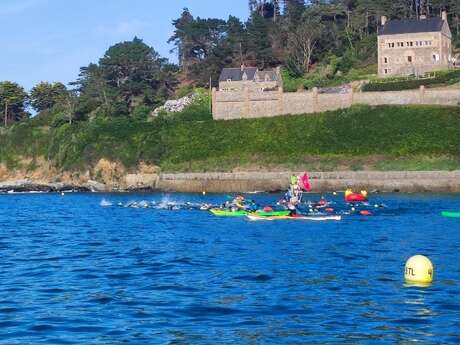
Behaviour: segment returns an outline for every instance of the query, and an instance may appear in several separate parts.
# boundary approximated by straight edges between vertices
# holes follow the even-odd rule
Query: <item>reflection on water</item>
[[[327,223],[291,222],[250,222],[242,218],[218,218],[198,209],[202,203],[217,204],[226,199],[227,195],[114,195],[68,194],[63,197],[51,195],[0,195],[0,344],[195,344],[243,343],[252,344],[366,344],[370,343],[429,344],[460,343],[460,303],[458,245],[460,238],[459,222],[438,216],[441,209],[460,209],[460,195],[374,195],[372,203],[386,206],[369,218],[350,213],[340,222]],[[415,254],[424,254],[432,258],[436,271],[435,283],[428,287],[406,286],[403,280],[405,260]],[[260,203],[268,203],[278,196],[252,195]],[[336,207],[340,206],[340,197],[336,196]]]

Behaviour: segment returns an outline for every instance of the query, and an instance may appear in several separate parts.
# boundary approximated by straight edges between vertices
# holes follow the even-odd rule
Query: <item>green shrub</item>
[[[303,78],[294,76],[290,74],[287,68],[282,68],[281,70],[281,74],[283,82],[283,91],[286,92],[295,92],[299,90],[302,87],[304,80]]]
[[[175,98],[178,99],[193,94],[194,90],[193,86],[189,85],[187,86],[183,86],[178,88],[175,93]]]
[[[23,157],[44,157],[52,161],[56,167],[65,170],[86,170],[102,158],[121,162],[128,168],[135,167],[141,161],[157,164],[168,170],[228,170],[247,164],[255,164],[260,167],[273,165],[318,167],[310,157],[321,157],[322,166],[332,169],[348,159],[355,169],[366,165],[366,160],[352,161],[356,157],[365,157],[375,155],[383,155],[407,162],[406,157],[421,155],[435,157],[446,157],[442,166],[454,168],[456,160],[448,157],[458,157],[460,153],[460,113],[458,107],[412,106],[383,106],[377,107],[357,106],[349,109],[312,115],[286,116],[271,118],[224,121],[214,121],[209,118],[203,119],[203,113],[189,113],[190,118],[159,117],[149,122],[140,119],[124,117],[112,118],[97,118],[92,121],[78,122],[71,124],[65,123],[56,128],[38,127],[31,121],[16,125],[0,133],[0,161],[13,167]],[[440,163],[433,160],[432,167]]]
[[[436,72],[435,77],[427,78],[417,79],[413,77],[401,78],[383,79],[376,81],[371,82],[363,87],[363,91],[367,92],[376,91],[397,91],[415,89],[419,88],[423,85],[427,87],[434,87],[444,85],[448,85],[460,82],[460,71],[446,71]]]
[[[134,118],[140,120],[146,120],[150,114],[152,109],[151,108],[144,105],[142,105],[137,107],[133,110],[133,111],[131,115]]]

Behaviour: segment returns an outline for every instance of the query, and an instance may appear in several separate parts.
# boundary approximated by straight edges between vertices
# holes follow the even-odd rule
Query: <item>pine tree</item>
[[[304,0],[284,0],[285,5],[284,6],[284,15],[287,21],[288,25],[290,29],[295,28],[299,23],[302,17],[303,12],[305,8],[305,4]]]

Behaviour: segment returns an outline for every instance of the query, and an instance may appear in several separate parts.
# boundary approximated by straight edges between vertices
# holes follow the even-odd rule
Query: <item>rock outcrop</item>
[[[191,96],[186,96],[181,98],[177,100],[170,100],[166,101],[164,105],[157,108],[152,112],[152,116],[156,117],[157,116],[162,112],[171,113],[175,113],[183,111],[186,107],[192,104],[196,96],[197,95],[189,95]]]

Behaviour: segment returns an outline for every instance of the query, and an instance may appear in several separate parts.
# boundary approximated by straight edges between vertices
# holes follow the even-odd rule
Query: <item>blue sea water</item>
[[[385,204],[387,208],[375,210],[373,217],[346,215],[341,222],[251,222],[243,218],[218,218],[205,211],[121,207],[133,201],[154,201],[159,205],[190,202],[218,203],[226,200],[227,195],[143,194],[68,194],[64,196],[46,195],[0,195],[0,344],[346,344],[437,344],[460,343],[460,220],[440,217],[440,210],[460,210],[460,195],[406,194],[383,194],[372,196],[372,202]],[[435,283],[429,288],[408,287],[403,284],[404,261],[414,254],[429,255],[435,266]],[[251,195],[262,204],[276,200],[276,195]]]

